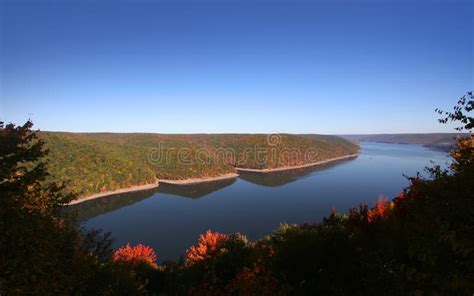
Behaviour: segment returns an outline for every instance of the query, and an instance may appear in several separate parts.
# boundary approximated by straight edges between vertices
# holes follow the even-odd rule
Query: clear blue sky
[[[0,119],[22,124],[30,115],[38,128],[44,130],[185,133],[192,132],[243,132],[340,133],[427,132],[452,131],[452,127],[438,125],[434,111],[436,107],[450,109],[461,95],[474,88],[473,68],[474,10],[473,1],[299,1],[276,2],[270,1],[119,1],[0,1],[1,31],[1,60]]]

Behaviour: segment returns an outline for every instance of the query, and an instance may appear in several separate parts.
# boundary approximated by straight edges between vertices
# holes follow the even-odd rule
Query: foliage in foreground
[[[111,242],[108,236],[95,231],[80,232],[75,225],[67,220],[60,218],[57,211],[75,196],[65,189],[65,184],[59,184],[50,180],[44,159],[48,152],[44,147],[44,142],[38,138],[36,133],[31,131],[32,123],[28,121],[25,125],[16,127],[12,124],[4,125],[0,121],[0,205],[0,295],[7,295],[94,295],[99,294],[103,295],[120,293],[133,294],[140,291],[140,283],[136,280],[128,269],[111,260]]]

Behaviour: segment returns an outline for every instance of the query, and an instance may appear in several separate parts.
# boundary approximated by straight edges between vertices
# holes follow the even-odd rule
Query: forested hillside
[[[210,150],[219,157],[227,155],[229,151],[234,151],[234,157],[229,158],[225,158],[226,162],[231,165],[236,167],[256,169],[268,169],[289,166],[296,166],[351,154],[356,154],[359,148],[356,144],[336,136],[327,136],[313,135],[309,137],[287,134],[216,134],[214,135],[196,135],[184,136],[188,139],[199,146]]]
[[[39,135],[44,139],[50,152],[49,170],[56,180],[70,181],[69,188],[83,195],[87,195],[155,182],[159,179],[182,179],[212,177],[235,172],[235,167],[262,169],[305,164],[336,157],[357,153],[359,146],[336,136],[300,136],[283,134],[279,135],[222,134],[176,135],[152,134],[78,133],[43,132]]]
[[[447,151],[451,150],[455,146],[456,138],[461,137],[467,136],[467,134],[457,133],[424,133],[422,134],[379,134],[357,135],[345,135],[341,137],[351,140],[373,142],[384,142],[388,143],[409,144],[418,144]]]

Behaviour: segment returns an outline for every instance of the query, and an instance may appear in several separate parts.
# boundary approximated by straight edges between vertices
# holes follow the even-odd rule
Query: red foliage
[[[206,258],[206,257],[214,255],[218,251],[220,247],[227,237],[227,235],[216,232],[213,233],[210,229],[204,234],[200,236],[199,241],[197,246],[193,246],[186,251],[186,265],[190,266]]]
[[[139,263],[145,263],[154,268],[157,268],[157,264],[155,263],[157,256],[155,252],[151,247],[141,244],[136,245],[135,247],[131,247],[128,242],[127,245],[116,250],[113,255],[113,260],[116,262],[124,262],[129,264],[133,266],[137,265]]]
[[[398,201],[403,200],[407,198],[407,194],[405,192],[401,192],[394,200],[394,201]]]
[[[384,217],[391,208],[393,204],[387,200],[389,199],[385,196],[380,198],[379,198],[377,202],[374,207],[370,210],[368,212],[368,222],[372,222],[377,219],[380,218]]]

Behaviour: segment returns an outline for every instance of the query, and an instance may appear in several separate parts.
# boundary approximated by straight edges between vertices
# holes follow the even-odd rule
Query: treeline
[[[450,151],[454,147],[456,143],[456,139],[460,137],[465,137],[469,134],[457,133],[419,133],[417,134],[378,134],[356,135],[344,135],[340,137],[342,137],[351,140],[371,142],[393,143],[402,144],[417,144],[442,150],[446,151]]]
[[[235,172],[235,167],[239,167],[260,169],[299,165],[356,153],[359,147],[352,142],[333,136],[321,136],[303,137],[285,134],[271,135],[225,134],[207,135],[174,135],[152,134],[82,133],[41,132],[40,137],[46,142],[46,147],[50,150],[48,168],[55,180],[69,181],[68,188],[82,195],[108,191],[156,182],[157,179],[182,179],[212,177]]]

